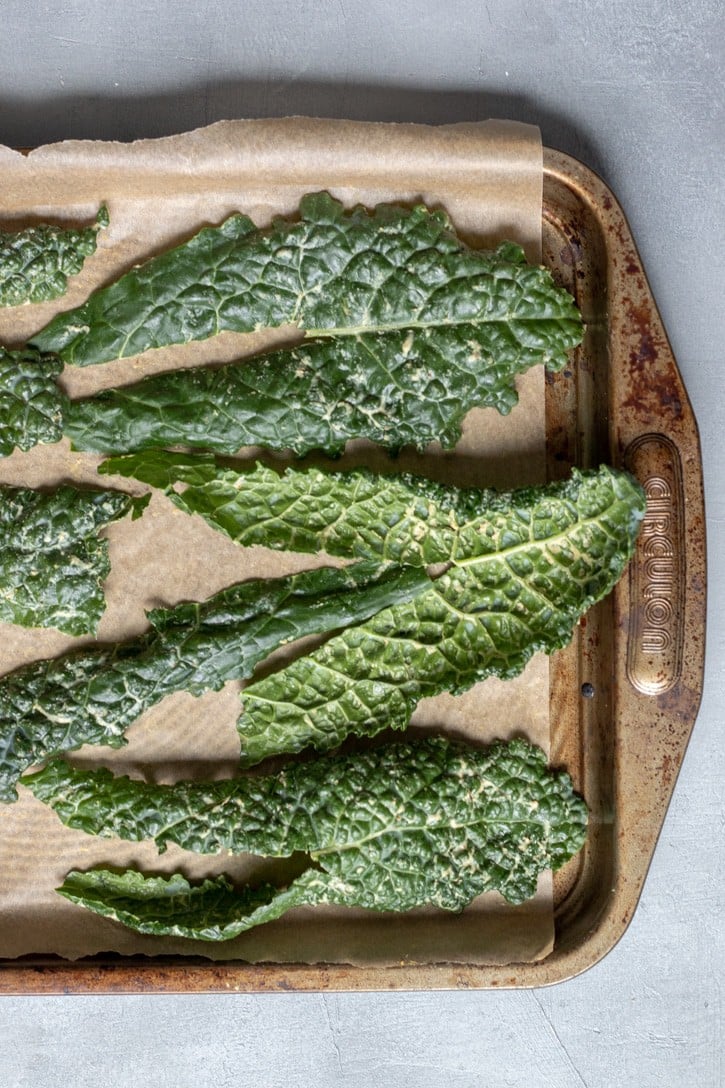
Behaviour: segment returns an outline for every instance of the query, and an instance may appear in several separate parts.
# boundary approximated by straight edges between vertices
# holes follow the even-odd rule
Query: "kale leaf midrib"
[[[402,319],[396,322],[367,325],[304,329],[304,343],[319,339],[351,337],[363,337],[367,335],[423,330],[440,328],[477,327],[481,325],[501,325],[513,331],[517,324],[530,324],[538,326],[549,324],[559,327],[562,319],[534,317],[515,317],[509,314],[488,318],[482,315],[475,320],[462,318],[458,319]]]

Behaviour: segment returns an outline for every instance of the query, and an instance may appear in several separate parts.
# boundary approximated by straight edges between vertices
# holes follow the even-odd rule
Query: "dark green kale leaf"
[[[47,301],[62,296],[67,291],[67,278],[81,271],[86,258],[95,252],[98,232],[109,224],[108,210],[103,206],[99,211],[94,225],[79,229],[43,224],[15,232],[0,232],[0,308]]]
[[[103,583],[110,570],[107,542],[98,532],[109,523],[122,517],[132,509],[135,500],[119,492],[80,490],[70,487],[61,487],[49,493],[23,488],[1,487],[0,492],[0,534],[3,544],[0,554],[0,621],[31,627],[53,627],[72,635],[94,634],[105,607]]]
[[[242,852],[278,857],[303,852],[309,855],[310,866],[284,890],[268,885],[236,891],[223,876],[193,888],[179,873],[167,878],[95,870],[69,873],[60,891],[66,898],[145,933],[222,941],[279,916],[294,906],[326,903],[402,912],[426,904],[458,912],[482,892],[497,891],[513,905],[533,896],[540,872],[560,867],[581,848],[586,835],[587,809],[573,790],[568,774],[548,771],[543,751],[522,740],[495,744],[485,751],[457,746],[438,737],[287,766],[280,774],[213,782],[156,786],[113,776],[107,771],[78,771],[58,761],[23,780],[37,798],[52,806],[64,823],[92,834],[138,841],[152,838],[161,850],[170,842],[199,853]]]
[[[320,550],[339,557],[375,557],[406,564],[432,564],[450,560],[461,534],[476,536],[482,510],[504,506],[504,518],[508,515],[507,496],[500,498],[495,491],[447,486],[408,474],[384,476],[365,469],[340,472],[290,468],[281,473],[260,463],[234,468],[218,465],[211,455],[190,455],[154,450],[105,460],[99,467],[100,474],[128,476],[164,490],[173,503],[185,512],[199,515],[213,528],[220,530],[241,546],[255,545],[315,554]],[[182,492],[174,490],[177,482],[187,485]]]
[[[408,600],[427,586],[428,578],[423,570],[370,562],[341,569],[324,568],[285,578],[247,581],[224,590],[201,604],[184,603],[171,609],[157,609],[148,613],[154,629],[144,637],[108,648],[99,648],[25,666],[0,680],[0,801],[14,800],[16,781],[24,769],[49,757],[88,743],[117,747],[123,743],[125,731],[139,715],[171,693],[183,690],[196,695],[219,689],[229,680],[250,678],[256,666],[274,650],[306,635],[318,634],[360,622],[393,603]]]
[[[27,450],[40,443],[54,443],[61,440],[69,402],[55,381],[64,367],[58,356],[41,354],[29,348],[17,351],[11,351],[0,347],[0,456],[10,455],[16,449]]]
[[[189,241],[131,270],[114,284],[95,292],[83,306],[55,318],[32,342],[42,351],[57,352],[65,362],[81,366],[137,355],[149,349],[206,339],[223,331],[248,332],[292,324],[319,338],[354,338],[357,343],[341,351],[352,382],[364,386],[373,370],[380,400],[383,362],[368,358],[382,353],[366,335],[396,333],[395,352],[414,351],[414,367],[440,365],[440,353],[456,355],[456,366],[494,363],[512,376],[534,360],[555,369],[565,364],[568,350],[581,340],[581,320],[570,295],[556,286],[547,270],[527,265],[521,247],[506,243],[493,252],[469,250],[455,235],[445,213],[381,205],[369,212],[359,206],[349,213],[325,192],[304,197],[297,222],[276,219],[269,229],[259,230],[244,216],[233,216],[218,227],[203,229]],[[456,330],[439,341],[434,331],[445,328]],[[430,382],[426,394],[433,397],[435,385]],[[305,402],[295,387],[295,401]],[[282,384],[274,396],[284,396]]]
[[[517,401],[514,377],[542,361],[550,361],[562,334],[558,323],[542,321],[539,333],[527,338],[512,336],[504,323],[491,322],[475,330],[468,324],[341,336],[215,368],[201,367],[164,374],[72,403],[66,407],[64,429],[76,449],[110,453],[178,445],[232,454],[244,446],[256,445],[275,450],[291,450],[300,456],[316,448],[330,454],[341,452],[349,440],[363,438],[394,450],[407,445],[421,449],[434,441],[451,450],[460,438],[463,419],[473,407],[491,407],[506,415]]]

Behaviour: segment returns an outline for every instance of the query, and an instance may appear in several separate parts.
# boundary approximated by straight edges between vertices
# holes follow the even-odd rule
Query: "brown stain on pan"
[[[621,408],[631,411],[653,423],[668,417],[680,420],[684,410],[681,385],[676,372],[669,366],[659,367],[658,362],[662,353],[669,355],[669,347],[660,332],[654,326],[651,308],[645,303],[625,297],[622,301],[626,316],[626,325],[634,342],[628,354],[629,393],[621,400]]]

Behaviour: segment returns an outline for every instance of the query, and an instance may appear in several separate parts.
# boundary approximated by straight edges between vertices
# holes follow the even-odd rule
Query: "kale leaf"
[[[345,336],[305,343],[298,347],[219,367],[201,367],[167,373],[68,404],[63,426],[75,449],[111,453],[177,445],[232,454],[244,446],[257,445],[274,450],[290,450],[299,455],[318,449],[332,455],[341,452],[348,440],[363,438],[394,450],[408,445],[421,449],[435,440],[445,449],[453,449],[460,438],[463,419],[473,407],[491,407],[506,415],[517,402],[515,376],[545,360],[553,368],[564,363],[565,353],[556,354],[558,342],[573,347],[576,337],[564,338],[559,322],[541,320],[538,333],[513,334],[504,321],[487,323],[476,329],[467,324]]]
[[[449,568],[414,600],[382,611],[358,627],[338,634],[318,649],[253,684],[243,692],[244,712],[238,723],[244,764],[251,764],[278,752],[296,752],[311,745],[322,751],[338,745],[347,735],[373,735],[383,728],[405,729],[418,700],[444,692],[459,693],[492,674],[506,680],[518,674],[536,651],[552,652],[568,644],[579,617],[614,587],[631,556],[645,508],[644,492],[628,474],[604,467],[595,472],[574,472],[569,481],[502,495],[482,507],[454,536]]]
[[[0,308],[51,300],[66,294],[68,277],[80,273],[86,258],[96,251],[98,230],[108,226],[109,218],[106,206],[101,206],[94,225],[79,229],[43,224],[14,232],[0,232]]]
[[[274,650],[306,635],[321,633],[363,621],[376,611],[412,597],[426,587],[429,581],[423,570],[364,561],[342,570],[324,568],[279,579],[253,580],[229,587],[201,604],[185,603],[170,609],[155,609],[148,614],[154,629],[143,637],[107,648],[101,647],[27,665],[0,680],[0,802],[16,799],[15,785],[24,768],[85,743],[117,747],[124,743],[124,732],[140,714],[171,693],[182,690],[198,695],[210,690],[220,690],[228,680],[249,678],[257,665]]]
[[[64,367],[58,356],[41,354],[30,348],[14,351],[0,347],[0,456],[11,455],[16,448],[25,451],[40,443],[54,443],[62,440],[69,402],[55,381]]]
[[[168,878],[96,870],[70,873],[59,891],[70,900],[146,933],[212,940],[227,940],[296,906],[323,903],[402,912],[426,904],[458,912],[482,892],[497,891],[512,905],[532,897],[541,871],[559,868],[582,847],[586,833],[587,811],[566,773],[548,771],[543,751],[521,739],[477,751],[436,737],[286,766],[279,774],[213,782],[157,786],[114,776],[106,770],[78,771],[59,761],[22,780],[39,800],[51,805],[64,823],[92,834],[134,840],[153,839],[161,850],[170,842],[198,853],[242,852],[277,857],[305,852],[311,865],[284,890],[268,885],[236,891],[224,876],[192,887],[180,873]]]
[[[115,283],[96,292],[79,308],[58,316],[32,340],[40,350],[58,353],[65,362],[83,366],[136,355],[153,348],[206,339],[223,331],[249,332],[293,323],[315,337],[356,339],[344,352],[345,364],[364,386],[369,365],[367,334],[399,333],[395,349],[405,355],[408,344],[432,367],[441,352],[455,354],[458,361],[512,363],[514,375],[522,355],[556,369],[564,364],[567,351],[581,339],[581,320],[570,294],[556,286],[547,270],[527,265],[521,248],[506,242],[493,252],[470,250],[455,235],[446,214],[419,206],[412,209],[380,204],[371,213],[360,207],[349,212],[324,192],[302,198],[298,221],[275,220],[270,228],[258,231],[247,217],[235,214],[218,227],[204,228],[185,243],[129,271]],[[438,342],[424,332],[442,327],[457,330]]]
[[[0,487],[0,533],[3,543],[0,556],[0,621],[29,627],[50,626],[72,635],[94,634],[105,607],[105,601],[102,584],[110,570],[107,541],[99,536],[99,529],[122,517],[134,507],[134,499],[120,492],[83,490],[64,486],[48,493],[26,488]]]

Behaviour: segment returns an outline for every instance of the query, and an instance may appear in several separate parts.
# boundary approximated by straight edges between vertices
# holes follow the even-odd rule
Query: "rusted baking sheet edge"
[[[590,170],[565,154],[544,149],[544,226],[564,237],[573,264],[582,244],[574,219],[562,213],[562,202],[575,206],[598,234],[606,264],[608,381],[607,397],[609,458],[637,474],[649,496],[648,512],[631,572],[615,590],[607,712],[612,771],[610,835],[614,845],[607,887],[602,887],[601,872],[558,882],[555,946],[543,962],[497,966],[409,964],[377,969],[336,965],[212,963],[197,959],[98,957],[71,963],[50,957],[27,957],[0,965],[0,994],[336,991],[508,988],[540,986],[563,981],[592,966],[619,941],[634,913],[699,706],[703,680],[706,586],[704,515],[701,461],[696,423],[624,215],[609,189]],[[597,650],[586,642],[594,636],[580,632],[563,670]]]

